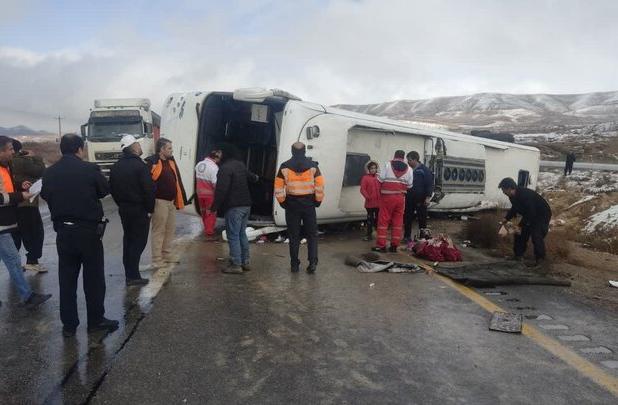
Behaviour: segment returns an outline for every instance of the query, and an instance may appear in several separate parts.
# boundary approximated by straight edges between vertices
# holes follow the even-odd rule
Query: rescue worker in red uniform
[[[408,189],[412,187],[413,183],[413,172],[405,160],[405,152],[401,150],[397,150],[394,155],[394,159],[384,165],[383,169],[378,176],[378,180],[381,184],[381,196],[379,209],[378,222],[377,243],[373,250],[380,252],[386,252],[386,240],[389,227],[391,228],[390,252],[396,252],[401,240],[405,206],[405,197]]]
[[[220,163],[222,156],[222,151],[219,149],[215,149],[203,160],[197,164],[195,169],[196,175],[196,190],[206,238],[207,241],[216,241],[215,229],[217,213],[211,210],[215,195],[214,196],[219,168],[218,164]]]
[[[308,246],[308,257],[309,265],[306,270],[310,274],[316,272],[318,261],[318,245],[316,207],[319,207],[324,197],[324,180],[317,164],[305,156],[306,150],[305,145],[299,141],[292,145],[292,159],[282,163],[275,180],[274,194],[280,205],[285,209],[286,223],[288,227],[290,257],[291,261],[291,270],[294,274],[299,271],[300,262],[298,256],[302,230],[307,240]]]

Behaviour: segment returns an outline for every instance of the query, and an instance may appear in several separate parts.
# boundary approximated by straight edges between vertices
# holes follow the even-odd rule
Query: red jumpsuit
[[[212,212],[210,209],[214,201],[214,193],[216,186],[216,181],[218,170],[217,164],[210,158],[206,158],[196,166],[196,177],[197,181],[196,188],[196,193],[198,198],[204,229],[206,236],[214,236],[217,215],[216,212]]]
[[[377,241],[377,247],[382,248],[386,248],[386,242],[389,226],[391,229],[391,247],[395,248],[399,246],[402,236],[405,205],[405,198],[407,190],[412,187],[413,174],[412,170],[405,161],[398,159],[394,159],[386,164],[380,174],[378,179],[381,184],[381,195],[378,220]]]

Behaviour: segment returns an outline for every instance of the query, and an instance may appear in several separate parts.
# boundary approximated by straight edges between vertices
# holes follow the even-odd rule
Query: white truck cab
[[[98,99],[94,101],[94,107],[91,111],[88,122],[81,127],[81,132],[86,144],[87,154],[87,160],[100,166],[103,172],[107,177],[110,168],[121,155],[120,140],[124,134],[130,134],[136,137],[141,145],[146,157],[154,152],[154,143],[158,139],[160,130],[160,116],[150,109],[151,104],[149,99],[143,98],[125,98],[123,99]]]

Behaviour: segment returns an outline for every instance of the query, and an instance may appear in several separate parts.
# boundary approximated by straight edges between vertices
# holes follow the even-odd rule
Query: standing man
[[[564,173],[565,176],[569,175],[572,173],[573,165],[576,160],[576,157],[573,151],[567,153],[566,158]]]
[[[84,144],[82,138],[75,134],[65,134],[61,139],[60,146],[62,157],[57,163],[48,168],[44,175],[41,197],[47,201],[57,236],[56,242],[59,260],[60,314],[63,325],[63,337],[74,337],[79,322],[76,298],[77,284],[81,266],[83,266],[83,285],[87,308],[88,332],[104,331],[111,332],[118,328],[118,321],[105,318],[104,300],[106,290],[104,268],[104,253],[102,239],[105,228],[104,215],[101,201],[109,192],[109,187],[99,168],[95,164],[82,161]]]
[[[198,201],[204,227],[205,236],[207,241],[213,241],[217,240],[215,233],[216,218],[217,216],[216,212],[211,209],[214,200],[217,176],[222,155],[221,149],[213,149],[205,159],[198,163],[195,169],[196,174],[197,192]]]
[[[155,202],[154,185],[147,166],[140,157],[143,153],[140,143],[131,135],[125,135],[121,140],[121,146],[123,153],[119,160],[110,169],[110,187],[112,196],[119,208],[119,213],[123,228],[123,263],[125,271],[126,286],[143,285],[148,284],[148,279],[142,278],[139,272],[139,264],[142,253],[147,243],[151,216],[154,211]]]
[[[29,193],[17,190],[30,188],[29,182],[16,186],[10,167],[10,163],[14,154],[12,139],[0,135],[0,259],[5,265],[9,273],[10,277],[26,307],[34,308],[51,298],[51,294],[39,294],[32,291],[30,286],[24,277],[19,253],[16,247],[12,234],[17,229],[17,204],[32,197]]]
[[[381,195],[378,220],[377,245],[371,250],[382,252],[386,252],[386,240],[389,227],[391,227],[391,243],[389,251],[393,253],[397,251],[402,235],[402,229],[405,204],[405,198],[407,190],[413,186],[413,174],[411,169],[405,161],[405,152],[402,150],[397,150],[394,155],[394,159],[386,163],[378,178],[381,185]]]
[[[407,191],[406,198],[404,233],[404,240],[411,241],[412,220],[416,217],[419,225],[419,236],[421,239],[429,236],[427,229],[427,211],[433,191],[433,174],[425,165],[421,163],[419,153],[415,151],[411,151],[406,156],[408,164],[413,170],[413,187]]]
[[[534,191],[526,188],[518,187],[515,181],[511,178],[505,178],[499,183],[499,187],[502,191],[509,199],[512,205],[502,224],[504,224],[520,214],[521,218],[519,226],[520,228],[514,239],[514,259],[519,261],[523,260],[523,256],[527,248],[528,239],[532,239],[534,249],[535,261],[535,265],[539,267],[543,267],[546,254],[545,249],[544,239],[548,232],[552,214],[550,206],[544,198]]]
[[[306,270],[309,274],[316,273],[318,261],[318,244],[316,208],[320,206],[324,197],[324,179],[316,163],[306,157],[306,146],[300,142],[296,142],[291,147],[292,159],[282,163],[276,176],[274,193],[278,202],[285,210],[286,223],[288,228],[290,257],[291,261],[291,270],[294,274],[299,271],[300,261],[298,257],[302,230],[307,239],[308,245],[308,259],[309,265]]]
[[[179,171],[173,156],[172,141],[161,137],[156,144],[155,155],[151,156],[146,159],[155,187],[155,206],[152,218],[152,261],[153,267],[163,267],[167,263],[178,263],[180,258],[172,253],[172,243],[175,237],[176,219],[176,210],[183,209],[187,201]]]
[[[230,254],[230,265],[221,271],[230,274],[240,274],[251,269],[249,265],[250,255],[249,242],[246,233],[246,228],[252,204],[248,181],[257,182],[258,176],[249,172],[245,165],[241,160],[240,153],[234,145],[225,145],[223,152],[223,162],[218,172],[214,200],[211,210],[215,212],[220,211],[224,213],[228,243]]]
[[[13,235],[18,250],[21,248],[22,242],[27,252],[26,256],[27,260],[24,269],[40,273],[48,272],[46,268],[39,264],[40,257],[41,259],[44,240],[44,228],[41,216],[39,210],[39,200],[38,196],[32,202],[25,200],[18,205],[17,212],[17,218],[18,228]],[[33,183],[41,178],[45,170],[45,164],[41,157],[32,155],[29,152],[22,150],[22,143],[15,139],[12,141],[15,154],[12,161],[12,168],[16,184],[21,184],[25,182]]]

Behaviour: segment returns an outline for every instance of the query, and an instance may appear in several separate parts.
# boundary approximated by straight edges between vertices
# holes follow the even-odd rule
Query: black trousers
[[[104,315],[104,301],[106,289],[104,271],[104,257],[103,244],[95,229],[87,228],[76,225],[57,225],[57,248],[59,259],[60,313],[62,322],[65,327],[74,328],[79,325],[76,297],[77,285],[80,269],[83,265],[83,287],[86,301],[88,324],[93,325],[99,323]]]
[[[290,258],[292,266],[297,266],[301,263],[298,257],[301,237],[301,231],[307,240],[308,246],[308,260],[310,264],[318,264],[318,243],[316,211],[315,207],[294,207],[294,209],[286,209],[285,213],[288,230]]]
[[[418,222],[419,230],[427,227],[427,207],[425,204],[424,199],[415,198],[408,195],[406,198],[406,204],[404,214],[404,238],[411,238],[412,228],[412,224],[415,217]]]
[[[367,214],[367,218],[366,223],[367,221],[367,236],[371,238],[372,237],[372,233],[375,228],[377,231],[379,208],[366,208]]]
[[[38,264],[38,260],[42,257],[42,252],[44,240],[44,228],[41,216],[38,207],[21,207],[17,208],[17,217],[18,229],[12,233],[18,251],[23,244],[26,250],[27,264]]]
[[[518,257],[523,256],[527,248],[528,240],[531,239],[533,244],[534,254],[536,259],[544,259],[546,255],[544,239],[548,232],[549,228],[549,223],[543,223],[539,224],[535,224],[530,226],[522,226],[520,235],[515,235],[514,242],[514,255]]]
[[[566,176],[571,174],[573,169],[573,163],[566,162],[568,163],[565,164],[564,175]]]
[[[123,207],[118,208],[123,229],[123,263],[125,271],[125,275],[126,279],[137,279],[141,278],[139,270],[139,264],[141,256],[147,244],[150,226],[150,219],[147,212],[141,207]]]

